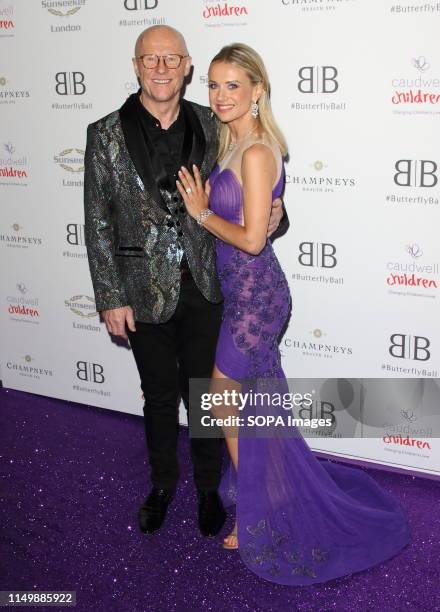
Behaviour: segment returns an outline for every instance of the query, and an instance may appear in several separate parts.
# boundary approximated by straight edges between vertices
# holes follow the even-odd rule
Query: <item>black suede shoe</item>
[[[226,514],[221,500],[216,490],[198,490],[198,497],[199,504],[198,509],[198,522],[201,533],[205,536],[216,536],[223,526],[226,518]]]
[[[144,503],[140,508],[138,514],[139,528],[144,533],[152,533],[158,530],[162,525],[165,518],[169,503],[170,503],[173,497],[173,490],[161,489],[154,487],[146,499]]]

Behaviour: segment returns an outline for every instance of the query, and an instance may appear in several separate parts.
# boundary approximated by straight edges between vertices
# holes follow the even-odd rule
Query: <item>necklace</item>
[[[244,137],[239,140],[234,141],[236,142],[231,142],[228,147],[228,151],[230,152],[234,150],[238,144],[240,144],[257,129],[257,126],[254,126]]]

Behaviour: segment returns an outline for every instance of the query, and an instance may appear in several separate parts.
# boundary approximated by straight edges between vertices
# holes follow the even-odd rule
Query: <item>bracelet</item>
[[[199,226],[202,226],[203,222],[212,214],[213,214],[213,211],[207,208],[207,209],[202,210],[195,218],[195,219]]]

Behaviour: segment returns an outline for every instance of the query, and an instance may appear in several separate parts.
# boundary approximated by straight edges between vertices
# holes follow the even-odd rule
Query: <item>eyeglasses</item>
[[[170,54],[160,56],[155,54],[147,54],[140,56],[136,56],[136,58],[142,61],[143,66],[147,69],[152,69],[156,68],[159,63],[159,59],[162,58],[164,61],[166,67],[170,69],[175,69],[179,67],[183,58],[189,57],[188,55]]]

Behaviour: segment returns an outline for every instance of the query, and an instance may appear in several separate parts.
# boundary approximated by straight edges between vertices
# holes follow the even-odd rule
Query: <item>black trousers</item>
[[[180,295],[176,309],[169,322],[158,324],[136,322],[136,332],[129,332],[129,339],[138,369],[145,400],[144,419],[152,485],[161,488],[173,489],[176,485],[179,473],[177,457],[178,409],[180,395],[188,410],[189,378],[211,378],[215,357],[215,351],[221,320],[222,304],[213,304],[207,301],[197,287],[191,275],[187,273],[182,276]],[[203,489],[216,489],[220,481],[223,447],[222,438],[191,438],[190,442],[196,487]]]

